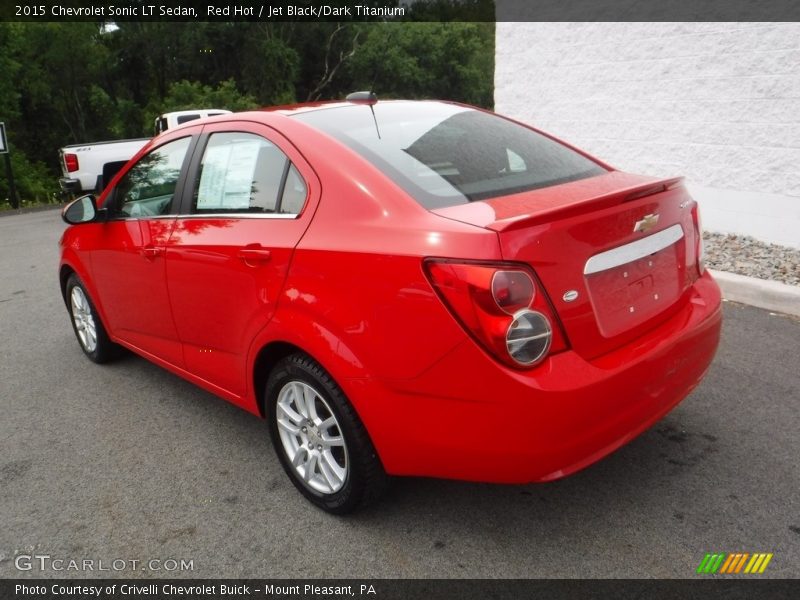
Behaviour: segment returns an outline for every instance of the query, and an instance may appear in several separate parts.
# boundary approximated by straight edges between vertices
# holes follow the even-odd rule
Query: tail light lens
[[[566,339],[557,320],[553,309],[538,279],[527,267],[513,264],[482,263],[437,259],[428,259],[425,263],[426,272],[434,288],[450,311],[472,337],[501,362],[515,368],[528,368],[537,365],[549,355],[567,349]]]
[[[493,273],[491,286],[493,298],[499,307],[505,312],[512,315],[524,308],[530,306],[535,294],[534,284],[530,276],[525,271],[499,270]]]
[[[513,360],[521,366],[531,366],[541,361],[546,355],[552,343],[552,328],[549,319],[543,314],[537,311],[527,310],[520,310],[514,317],[508,329],[506,337],[506,349]]]
[[[64,161],[67,172],[71,173],[79,170],[79,166],[78,155],[70,153],[66,153],[64,156]]]
[[[697,269],[700,276],[702,276],[705,270],[705,266],[704,262],[705,256],[702,225],[700,217],[698,204],[695,202],[692,208],[692,216],[695,229],[696,243],[695,254],[697,258]]]

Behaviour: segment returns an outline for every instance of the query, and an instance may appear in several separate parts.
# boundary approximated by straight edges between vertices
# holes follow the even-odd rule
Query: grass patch
[[[21,200],[20,202],[19,209],[53,207],[65,204],[55,195],[45,200],[38,199],[30,200]],[[7,198],[0,202],[0,212],[17,210],[11,204],[10,200]]]

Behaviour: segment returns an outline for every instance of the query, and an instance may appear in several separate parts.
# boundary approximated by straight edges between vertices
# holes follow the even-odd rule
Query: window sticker
[[[209,145],[204,156],[203,168],[198,190],[197,209],[218,209],[233,210],[249,208],[256,164],[259,152],[260,140],[237,140],[232,143],[224,145]]]

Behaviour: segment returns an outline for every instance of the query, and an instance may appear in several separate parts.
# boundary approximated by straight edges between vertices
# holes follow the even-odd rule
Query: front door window
[[[143,157],[123,176],[116,186],[113,205],[111,211],[111,218],[131,218],[161,216],[169,213],[182,167],[192,138],[186,137],[165,144]]]

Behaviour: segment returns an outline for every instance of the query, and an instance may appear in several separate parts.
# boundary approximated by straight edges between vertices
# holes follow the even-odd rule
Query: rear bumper
[[[627,443],[665,415],[691,392],[706,372],[717,349],[721,327],[721,296],[716,284],[707,272],[690,290],[690,298],[678,313],[634,342],[589,362],[570,350],[551,357],[531,372],[516,372],[500,365],[467,340],[416,379],[381,383],[368,380],[349,381],[346,387],[371,435],[387,471],[392,474],[427,476],[491,482],[520,483],[558,479],[580,470]]]
[[[63,178],[59,178],[59,185],[63,193],[75,195],[80,194],[83,190],[79,179],[62,177]]]

